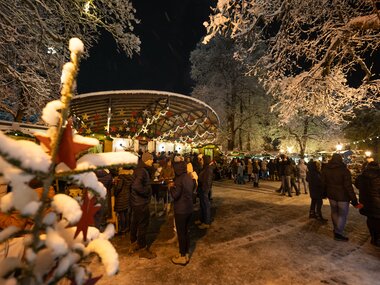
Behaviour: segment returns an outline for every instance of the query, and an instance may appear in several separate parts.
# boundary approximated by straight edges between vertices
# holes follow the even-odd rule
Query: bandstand
[[[211,143],[215,141],[217,129],[219,125],[219,118],[217,114],[210,106],[199,100],[192,97],[170,92],[147,90],[120,90],[116,91],[109,91],[89,93],[74,96],[71,105],[71,113],[75,127],[79,134],[87,136],[94,136],[105,141],[105,151],[146,150],[151,152],[176,151],[180,153],[187,152],[194,146],[200,144]]]

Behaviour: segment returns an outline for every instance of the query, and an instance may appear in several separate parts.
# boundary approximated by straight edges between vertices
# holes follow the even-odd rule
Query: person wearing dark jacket
[[[209,198],[209,192],[211,191],[213,178],[213,168],[210,164],[211,160],[210,156],[206,155],[204,157],[204,166],[198,177],[198,186],[200,202],[200,212],[201,210],[200,220],[196,222],[200,225],[198,227],[201,229],[206,229],[210,227],[211,221],[211,206]]]
[[[293,196],[291,194],[293,186],[295,188],[296,194],[298,197],[300,194],[300,192],[295,182],[295,179],[297,175],[297,169],[295,163],[292,159],[289,159],[288,162],[285,167],[284,174],[285,172],[286,186],[288,190],[288,196],[291,197]]]
[[[129,231],[130,227],[131,210],[130,209],[130,198],[131,186],[133,179],[133,169],[121,169],[119,172],[119,179],[114,191],[115,202],[114,206],[114,210],[117,214],[119,231],[120,234],[123,234]]]
[[[308,170],[306,173],[306,179],[308,183],[311,201],[310,209],[309,214],[309,218],[314,218],[322,222],[328,221],[322,215],[322,209],[324,194],[322,187],[321,174],[318,165],[319,162],[313,161],[308,164]]]
[[[358,206],[358,201],[352,186],[351,176],[350,172],[344,163],[341,155],[337,153],[334,153],[331,159],[322,170],[322,183],[323,191],[325,191],[329,200],[331,211],[331,217],[334,229],[334,239],[338,241],[348,241],[348,238],[343,233],[346,223],[349,210],[349,204],[350,200],[353,206]]]
[[[360,202],[363,206],[360,210],[360,214],[367,216],[367,226],[371,236],[371,244],[380,247],[380,168],[377,162],[373,161],[368,163],[362,174],[358,176],[355,182],[355,186],[359,189],[359,198]]]
[[[277,165],[278,169],[278,174],[281,181],[281,187],[276,191],[281,193],[281,195],[285,195],[286,192],[290,193],[291,196],[291,194],[290,189],[288,189],[286,181],[285,169],[288,164],[289,164],[288,157],[284,154],[283,153],[280,157],[281,160],[279,160]]]
[[[150,259],[155,257],[154,253],[150,252],[147,246],[146,235],[149,224],[150,215],[149,206],[152,194],[151,184],[150,180],[149,169],[153,164],[153,156],[148,152],[144,152],[137,166],[134,170],[130,196],[130,200],[132,212],[132,216],[130,230],[130,235],[131,245],[130,252],[131,254],[141,249],[145,250],[140,253],[140,257]]]
[[[190,235],[189,231],[191,218],[193,210],[193,201],[192,197],[193,189],[193,181],[191,176],[187,172],[187,163],[184,161],[180,161],[178,162],[174,162],[173,167],[174,167],[175,175],[174,184],[175,186],[170,188],[170,192],[172,197],[174,201],[174,214],[175,222],[178,238],[180,255],[173,257],[172,260],[173,264],[186,265],[189,261],[189,257]]]
[[[101,201],[101,206],[100,210],[96,213],[94,217],[95,223],[95,227],[97,227],[101,232],[105,229],[107,222],[107,218],[111,218],[112,216],[112,205],[111,201],[112,191],[112,186],[113,178],[109,170],[107,169],[99,169],[95,171],[95,173],[99,182],[101,182],[106,189],[107,190],[106,199],[105,201]]]

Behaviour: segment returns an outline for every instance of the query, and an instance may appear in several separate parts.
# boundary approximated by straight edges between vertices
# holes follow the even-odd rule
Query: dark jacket
[[[98,179],[98,181],[102,183],[107,190],[107,192],[111,190],[112,186],[112,180],[113,180],[112,176],[109,171],[107,173],[107,171],[103,169],[99,169],[95,171],[95,173]]]
[[[357,205],[357,198],[352,186],[351,175],[345,164],[343,163],[342,158],[339,154],[334,154],[332,158],[326,165],[322,170],[322,183],[323,189],[327,194],[327,198],[337,201],[347,202],[351,201],[353,205]]]
[[[133,179],[133,176],[132,171],[125,171],[125,173],[124,174],[122,170],[119,175],[119,179],[114,191],[115,200],[114,211],[118,212],[123,211],[124,211],[130,208],[130,199],[131,187]]]
[[[366,168],[363,173],[358,176],[355,182],[355,186],[359,189],[359,193],[360,203],[363,204],[363,208],[359,210],[361,214],[373,218],[380,219],[380,169],[378,164],[370,162]]]
[[[137,166],[134,170],[132,183],[131,190],[130,202],[132,207],[136,206],[140,206],[149,204],[151,197],[152,193],[150,177],[148,170],[150,168],[147,166],[140,160]]]
[[[210,164],[211,161],[209,157],[205,155],[204,160],[204,167],[200,173],[199,172],[198,183],[199,187],[203,192],[207,192],[211,191],[213,178],[213,168]]]
[[[297,169],[295,164],[290,160],[288,160],[286,165],[285,168],[284,172],[285,176],[289,176],[295,178],[297,175]]]
[[[170,190],[171,195],[174,201],[174,214],[188,214],[193,212],[193,199],[192,195],[193,191],[193,181],[191,177],[187,172],[187,163],[183,161],[179,162],[173,162],[173,166],[175,173],[175,177],[174,181],[175,187],[171,187]]]
[[[306,178],[308,182],[309,186],[310,197],[313,199],[320,199],[325,198],[325,194],[323,193],[321,177],[321,174],[318,169],[315,161],[314,161],[308,164],[308,170],[306,174]]]
[[[279,176],[283,176],[287,175],[285,173],[286,166],[290,163],[289,162],[288,158],[287,160],[281,159],[283,160],[279,161],[278,166],[278,172]]]

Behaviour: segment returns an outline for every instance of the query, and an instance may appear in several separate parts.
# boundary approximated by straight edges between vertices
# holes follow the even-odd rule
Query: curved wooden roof
[[[74,125],[79,133],[85,134],[98,133],[106,133],[116,137],[120,137],[168,140],[172,141],[201,143],[214,141],[216,136],[216,132],[219,125],[219,118],[215,111],[209,106],[200,100],[184,95],[168,92],[149,90],[120,90],[116,91],[109,91],[89,93],[74,96],[71,103],[71,112],[74,119]]]

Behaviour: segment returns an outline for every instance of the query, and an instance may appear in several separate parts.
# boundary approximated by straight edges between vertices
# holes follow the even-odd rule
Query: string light
[[[371,137],[369,138],[356,141],[355,141],[351,143],[355,145],[360,143],[363,142],[363,143],[367,142],[367,140],[371,142],[372,141],[376,139],[379,139],[379,136],[374,136],[376,137]]]

